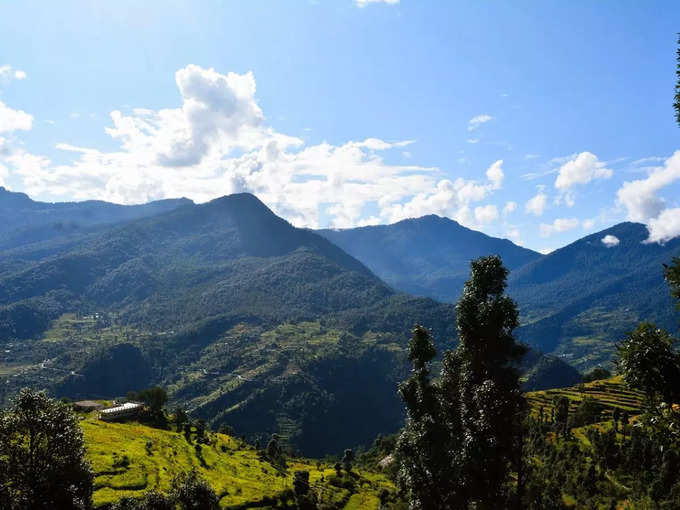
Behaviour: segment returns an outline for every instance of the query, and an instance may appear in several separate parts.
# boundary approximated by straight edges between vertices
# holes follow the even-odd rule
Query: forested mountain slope
[[[672,330],[678,329],[667,286],[663,279],[663,264],[680,254],[680,240],[673,240],[663,245],[644,242],[648,235],[645,225],[634,223],[622,223],[584,238],[544,256],[517,246],[509,241],[490,237],[463,227],[448,219],[435,216],[426,216],[389,225],[342,230],[321,230],[322,234],[362,261],[379,276],[398,289],[451,302],[460,294],[470,260],[481,255],[500,254],[511,273],[509,279],[509,293],[520,305],[522,327],[518,330],[519,338],[542,351],[557,354],[583,371],[597,364],[610,363],[614,343],[641,320],[652,320]],[[601,241],[608,235],[618,240],[608,246]]]
[[[277,216],[252,195],[240,193],[199,205],[190,205],[90,234],[44,256],[21,262],[0,253],[0,340],[11,353],[5,357],[13,374],[7,393],[23,384],[51,388],[56,394],[77,397],[112,397],[151,383],[169,387],[173,404],[182,405],[217,426],[225,422],[252,437],[280,432],[294,448],[318,455],[372,440],[378,433],[395,431],[401,424],[402,410],[395,388],[407,369],[404,350],[411,326],[419,320],[432,328],[444,348],[454,339],[452,306],[396,293],[351,256],[316,233],[294,227]]]
[[[468,276],[470,261],[480,256],[495,254],[502,256],[505,266],[512,270],[542,257],[539,253],[518,246],[508,240],[491,237],[463,226],[452,220],[434,215],[404,220],[393,224],[337,230],[319,230],[318,232],[361,261],[386,282],[403,291],[418,295],[427,296],[450,303],[457,299]]]
[[[23,193],[12,192],[0,186],[0,249],[6,249],[30,243],[54,238],[97,225],[110,225],[167,212],[180,206],[192,203],[189,199],[173,199],[156,201],[145,204],[125,206],[101,201],[92,201],[53,203],[36,202]]]
[[[578,367],[584,369],[610,359],[616,342],[643,320],[650,320],[672,331],[677,331],[677,318],[667,285],[663,277],[663,265],[680,254],[680,238],[664,244],[645,243],[648,234],[645,225],[634,223],[622,223],[586,237],[512,272],[509,279],[509,292],[519,302],[523,325],[519,331],[519,337],[546,352],[557,352]],[[606,235],[618,239],[618,244],[605,245],[602,240]]]

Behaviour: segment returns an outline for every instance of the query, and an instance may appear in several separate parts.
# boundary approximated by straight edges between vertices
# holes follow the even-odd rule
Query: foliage
[[[335,474],[331,463],[294,458],[287,458],[288,468],[284,470],[261,457],[258,451],[238,439],[209,431],[205,432],[207,442],[201,444],[202,464],[194,447],[182,434],[171,430],[154,428],[136,423],[119,423],[101,422],[92,415],[81,421],[87,448],[87,455],[96,474],[94,500],[97,505],[112,504],[127,498],[142,502],[149,498],[148,493],[171,496],[173,482],[178,476],[195,469],[197,477],[205,480],[216,493],[223,507],[238,508],[273,506],[276,501],[289,491],[293,494],[295,471],[309,472],[310,491],[319,491],[322,496],[317,503],[321,508],[333,501],[346,501],[353,494],[359,495],[369,503],[363,508],[377,510],[379,505],[378,495],[383,488],[394,495],[395,487],[383,474],[379,474],[377,470],[362,468],[360,476],[355,469],[356,479],[351,493],[344,485],[344,476],[340,488],[331,484],[331,479]],[[152,455],[147,455],[145,449],[146,442],[152,442]],[[130,461],[125,465],[118,464],[116,460],[126,457]],[[194,444],[196,432],[191,426],[191,439]]]
[[[596,367],[589,372],[583,375],[583,381],[585,383],[600,380],[608,379],[612,377],[612,375],[610,371],[602,367]]]
[[[89,465],[86,461],[82,435],[77,418],[68,405],[48,398],[44,393],[26,389],[21,391],[9,409],[0,413],[0,507],[10,509],[85,509],[91,506],[93,476]]]
[[[505,295],[507,271],[498,256],[479,258],[471,263],[471,275],[456,308],[460,344],[457,349],[444,355],[441,377],[435,384],[430,380],[429,365],[436,353],[430,333],[420,325],[414,328],[409,350],[409,358],[413,363],[413,375],[399,387],[407,412],[407,422],[397,442],[396,455],[400,466],[399,481],[408,495],[412,507],[424,509],[489,507],[498,508],[509,503],[508,485],[512,468],[519,469],[518,453],[523,403],[516,366],[524,351],[523,347],[515,343],[512,333],[518,323],[517,309],[513,301]],[[520,490],[524,483],[520,476]]]
[[[680,402],[680,357],[674,349],[675,340],[665,331],[658,328],[651,323],[643,322],[631,333],[625,339],[618,347],[618,370],[629,385],[644,392],[652,405],[660,400],[668,403]]]

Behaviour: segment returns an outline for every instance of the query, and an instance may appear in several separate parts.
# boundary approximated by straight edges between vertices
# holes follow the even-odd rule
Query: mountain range
[[[677,331],[678,320],[663,274],[663,265],[680,254],[680,238],[663,244],[645,243],[649,233],[643,224],[625,222],[588,236],[545,255],[522,248],[505,239],[494,238],[466,228],[452,220],[434,215],[386,225],[340,230],[321,230],[320,233],[360,260],[386,282],[403,291],[446,301],[454,301],[461,293],[471,259],[491,253],[500,255],[511,272],[509,279],[509,294],[519,303],[522,325],[518,331],[519,338],[540,351],[557,354],[584,371],[598,364],[609,364],[617,340],[643,320],[651,320],[672,331]],[[607,235],[616,240],[608,245],[602,241]]]
[[[613,342],[638,321],[647,317],[670,327],[676,320],[660,267],[680,251],[676,240],[663,246],[644,244],[645,226],[625,222],[544,256],[503,239],[486,236],[444,218],[430,216],[378,227],[318,232],[292,227],[251,194],[235,194],[198,205],[185,199],[156,202],[139,206],[121,206],[99,202],[48,205],[2,188],[0,195],[0,372],[6,383],[0,386],[0,402],[23,385],[43,387],[60,396],[109,398],[156,383],[168,388],[172,405],[182,406],[216,427],[225,423],[254,439],[278,432],[292,447],[308,455],[321,455],[372,441],[377,434],[397,431],[404,417],[395,386],[409,374],[406,347],[411,327],[418,322],[432,329],[440,352],[455,345],[454,299],[459,295],[472,258],[492,253],[500,254],[511,271],[509,293],[519,302],[522,321],[517,336],[535,348],[524,364],[529,389],[575,384],[580,371],[611,360]],[[601,240],[604,235],[616,236],[620,244],[608,248]]]

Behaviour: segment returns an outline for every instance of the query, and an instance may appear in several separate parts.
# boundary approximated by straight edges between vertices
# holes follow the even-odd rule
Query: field
[[[293,471],[309,470],[312,487],[322,502],[335,502],[338,509],[378,509],[380,505],[378,495],[383,488],[394,492],[394,487],[383,475],[356,470],[355,487],[349,490],[332,484],[331,480],[336,474],[331,464],[300,459],[289,459],[287,469],[282,470],[259,458],[256,449],[235,438],[221,434],[209,434],[211,444],[199,444],[192,438],[191,442],[177,432],[153,428],[136,423],[110,423],[99,421],[91,414],[83,417],[81,423],[87,447],[87,455],[95,473],[95,488],[94,501],[97,506],[128,496],[136,497],[151,489],[167,490],[174,475],[194,469],[208,481],[220,498],[220,503],[224,508],[241,509],[260,507],[263,497],[275,497],[292,486]]]
[[[533,413],[538,413],[541,407],[548,416],[552,409],[554,399],[565,396],[570,400],[570,413],[574,411],[584,398],[589,397],[594,399],[603,407],[602,420],[610,420],[614,409],[618,408],[622,411],[628,412],[630,416],[640,414],[643,400],[643,394],[639,392],[628,389],[621,377],[617,376],[609,379],[595,381],[572,387],[538,391],[527,393],[527,398]]]

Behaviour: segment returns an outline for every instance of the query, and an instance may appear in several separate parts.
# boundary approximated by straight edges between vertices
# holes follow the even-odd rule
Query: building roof
[[[103,414],[114,414],[125,411],[141,408],[144,404],[132,402],[127,402],[115,407],[104,409],[100,412]]]

